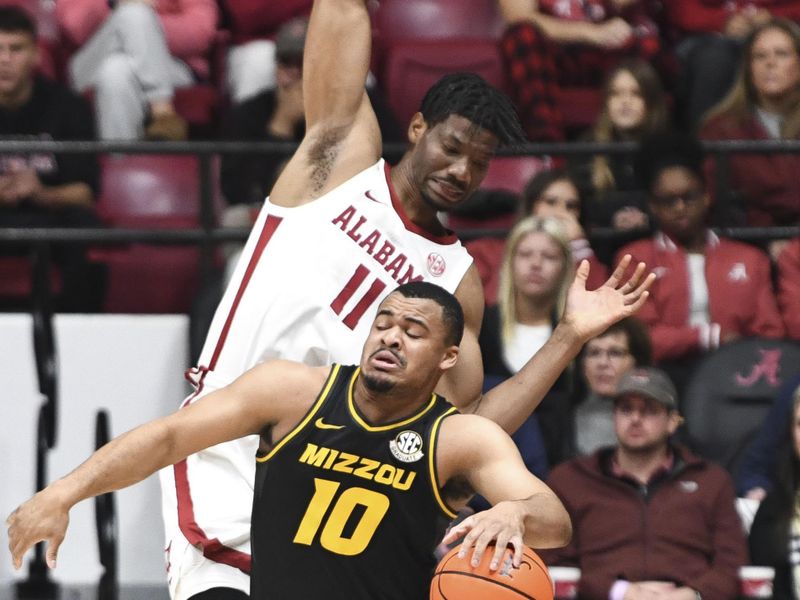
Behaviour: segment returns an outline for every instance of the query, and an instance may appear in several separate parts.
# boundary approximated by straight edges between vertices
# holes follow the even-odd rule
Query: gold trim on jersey
[[[354,402],[354,386],[361,369],[360,367],[355,370],[348,388],[348,408],[351,415],[356,422],[367,431],[374,432],[381,432],[405,426],[419,419],[423,416],[435,406],[437,398],[437,394],[431,394],[431,398],[428,404],[423,407],[419,412],[412,416],[401,421],[390,423],[385,425],[375,426],[369,424],[360,416]]]
[[[312,419],[328,396],[333,385],[337,378],[340,369],[340,365],[334,364],[331,370],[325,385],[314,404],[309,410],[301,421],[272,448],[269,453],[262,457],[256,457],[256,461],[260,463],[266,462],[273,457],[276,452],[300,432]]]
[[[457,512],[450,508],[441,496],[437,470],[435,462],[437,436],[440,425],[443,419],[457,411],[457,407],[452,407],[436,419],[431,429],[428,450],[428,462],[430,477],[429,477],[433,490],[434,496],[440,509],[451,519],[456,518]]]

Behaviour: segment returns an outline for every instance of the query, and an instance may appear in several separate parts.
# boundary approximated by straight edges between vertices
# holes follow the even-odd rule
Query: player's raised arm
[[[472,415],[454,415],[443,422],[438,445],[437,458],[441,478],[464,478],[471,488],[482,495],[492,504],[492,508],[469,517],[453,528],[443,540],[449,544],[463,536],[462,553],[466,554],[473,547],[472,564],[477,565],[488,544],[497,542],[490,568],[497,569],[504,549],[510,544],[514,549],[514,564],[519,567],[523,543],[535,548],[562,547],[570,541],[572,529],[568,513],[553,491],[543,482],[528,471],[512,439],[495,424],[483,418]]]
[[[306,127],[306,134],[300,146],[278,179],[270,195],[271,202],[284,206],[296,206],[316,199],[376,162],[380,157],[382,149],[380,130],[365,90],[371,51],[371,23],[365,0],[315,0],[309,22],[304,49],[303,68],[303,97]]]
[[[526,364],[519,372],[482,396],[479,389],[458,387],[458,369],[464,369],[466,365],[480,364],[480,351],[477,345],[477,337],[465,334],[462,342],[460,364],[445,376],[447,385],[441,392],[464,412],[473,412],[489,418],[510,433],[516,431],[538,405],[567,365],[578,353],[585,342],[602,332],[615,322],[632,315],[641,307],[648,297],[648,289],[656,277],[652,274],[645,276],[646,266],[641,262],[629,277],[625,276],[631,259],[626,255],[603,286],[593,291],[586,290],[586,282],[589,272],[589,261],[583,261],[569,290],[565,313],[548,341]]]
[[[170,415],[142,425],[116,438],[98,450],[86,461],[68,475],[53,483],[16,509],[8,519],[9,546],[15,568],[20,568],[24,553],[33,545],[45,539],[48,543],[47,558],[49,566],[54,567],[57,550],[66,533],[69,509],[82,500],[133,485],[166,466],[177,462],[198,451],[223,442],[259,432],[268,425],[299,421],[324,379],[324,371],[285,361],[271,361],[249,371],[230,385]]]

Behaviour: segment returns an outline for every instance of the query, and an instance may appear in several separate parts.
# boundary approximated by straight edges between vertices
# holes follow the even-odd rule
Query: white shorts
[[[209,589],[217,587],[233,588],[249,594],[250,586],[250,577],[238,568],[206,558],[201,550],[191,544],[183,534],[179,526],[176,494],[169,491],[175,489],[175,480],[173,467],[166,467],[159,472],[162,489],[162,511],[165,528],[165,556],[168,584],[170,595],[173,600],[187,600],[193,596]]]

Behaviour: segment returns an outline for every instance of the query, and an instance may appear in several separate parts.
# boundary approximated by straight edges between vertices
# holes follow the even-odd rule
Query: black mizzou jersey
[[[255,600],[426,600],[435,562],[433,551],[441,536],[442,515],[451,520],[455,515],[439,495],[435,470],[436,435],[443,418],[456,410],[436,394],[412,416],[392,423],[372,427],[358,411],[353,400],[353,387],[359,372],[356,367],[334,365],[322,392],[302,421],[267,454],[257,458],[252,525],[251,597]]]

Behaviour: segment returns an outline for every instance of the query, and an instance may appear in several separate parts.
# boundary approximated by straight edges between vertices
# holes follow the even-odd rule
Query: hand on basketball
[[[61,506],[50,490],[45,490],[38,493],[32,498],[20,506],[5,520],[8,527],[9,547],[12,557],[12,561],[15,569],[19,569],[22,565],[23,556],[32,546],[41,541],[47,541],[46,561],[49,567],[55,568],[58,549],[64,538],[69,521],[68,511]]]
[[[583,260],[579,266],[575,278],[568,292],[565,312],[561,322],[571,328],[581,341],[585,342],[601,333],[614,323],[637,312],[646,300],[649,294],[648,290],[656,278],[653,272],[643,278],[646,268],[645,263],[639,263],[630,277],[626,279],[625,274],[631,262],[631,255],[626,255],[619,263],[607,281],[598,290],[590,291],[586,290],[586,282],[590,269],[588,261]]]
[[[472,515],[453,527],[443,539],[443,544],[449,544],[463,537],[458,557],[464,557],[469,552],[470,548],[474,546],[471,563],[473,567],[478,566],[488,545],[494,542],[494,549],[490,564],[490,570],[496,570],[500,567],[504,552],[509,545],[513,548],[513,566],[520,567],[524,545],[523,539],[524,529],[524,517],[515,502],[501,502],[490,509]]]

